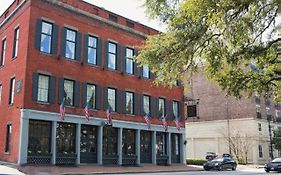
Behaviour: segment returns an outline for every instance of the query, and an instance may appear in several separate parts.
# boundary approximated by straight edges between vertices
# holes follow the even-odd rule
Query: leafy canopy
[[[278,129],[274,131],[274,134],[272,139],[272,143],[275,149],[280,150],[281,150],[281,130],[279,127]]]
[[[274,98],[279,101],[281,100],[281,35],[280,31],[281,25],[281,0],[146,0],[146,4],[147,10],[153,18],[157,18],[167,25],[167,32],[152,36],[149,36],[146,42],[141,48],[140,53],[136,59],[141,65],[148,65],[153,73],[157,75],[156,83],[163,82],[167,85],[172,86],[177,79],[184,80],[188,78],[192,72],[196,71],[200,66],[209,78],[219,84],[221,88],[229,94],[237,97],[241,97],[242,92],[247,92],[250,96],[253,91],[257,91],[258,93],[271,92]]]

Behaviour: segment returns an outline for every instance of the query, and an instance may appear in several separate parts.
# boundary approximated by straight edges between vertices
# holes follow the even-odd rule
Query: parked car
[[[276,158],[270,162],[266,164],[265,164],[264,168],[266,172],[275,171],[281,172],[281,158]]]
[[[216,170],[220,171],[228,169],[235,170],[236,170],[237,164],[235,160],[234,160],[230,157],[223,157],[219,158],[216,158],[204,164],[203,165],[204,170],[208,171],[213,169]]]
[[[205,156],[206,160],[210,161],[211,160],[212,160],[217,157],[217,154],[213,152],[207,152],[206,154],[206,158]]]

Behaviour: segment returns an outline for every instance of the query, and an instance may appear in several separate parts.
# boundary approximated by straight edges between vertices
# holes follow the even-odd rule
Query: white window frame
[[[179,116],[179,102],[177,101],[172,101],[172,110],[174,111],[172,111],[175,118],[177,119]]]
[[[132,74],[130,75],[134,74],[134,60],[133,62],[134,50],[132,48],[128,48],[127,46],[126,51],[126,73],[128,74]],[[129,71],[128,67],[130,63],[130,69]]]
[[[41,74],[39,74],[38,77],[38,88],[37,101],[40,102],[49,102],[49,96],[50,80],[50,76]],[[45,80],[39,78],[47,78],[47,83],[43,84],[44,83],[43,81]],[[46,85],[47,84],[46,88],[44,85]]]
[[[66,29],[65,48],[66,49],[65,52],[65,57],[69,59],[75,60],[76,53],[77,41],[77,31],[67,28]],[[70,54],[68,57],[67,52],[67,48],[66,50],[67,46],[67,43],[71,43],[74,44],[73,56],[72,58]],[[71,32],[75,33],[74,34],[74,38],[73,40],[69,39],[68,38],[68,31]]]
[[[149,67],[145,65],[144,65],[142,69],[142,76],[145,78],[149,79],[150,78],[149,73]]]
[[[64,100],[68,102],[66,104],[70,106],[74,106],[74,99],[75,101],[74,96],[74,91],[75,81],[67,79],[64,79],[64,91],[66,95],[66,97],[69,97],[70,101],[66,98],[66,99]],[[72,84],[72,88],[68,89],[69,88],[65,86],[67,85],[68,86],[67,82],[71,83],[69,84],[70,88]]]
[[[108,68],[115,70],[117,69],[117,44],[112,42],[108,42],[108,66],[107,64]],[[115,50],[114,51],[110,51],[110,45],[114,45],[115,46]],[[112,59],[112,64],[114,65],[111,65],[111,55],[114,59],[113,61]]]
[[[91,64],[92,64],[96,65],[97,63],[97,47],[98,41],[97,37],[96,37],[89,35],[88,38],[88,46],[87,53],[86,53],[88,56],[88,63]],[[89,53],[90,49],[93,49],[95,53],[94,58],[92,58],[91,59],[93,59],[93,63],[91,62],[90,62],[90,57]],[[95,41],[93,45],[90,45],[90,39],[93,39]]]
[[[14,77],[10,79],[10,88],[9,99],[9,103],[11,106],[14,102],[14,95],[15,91],[14,93],[15,87],[15,79],[16,81],[15,77]]]
[[[86,99],[86,103],[89,105],[89,102],[93,96],[93,100],[91,101],[93,101],[92,105],[89,106],[88,107],[92,109],[95,109],[96,107],[96,86],[92,84],[87,84],[86,89],[87,89],[86,92],[87,90]],[[90,94],[91,92],[92,90],[92,94]]]
[[[53,40],[52,42],[53,28],[53,24],[49,22],[43,21],[42,21],[41,37],[40,46],[40,52],[42,52],[46,53],[51,54],[52,50],[52,44]],[[47,51],[43,51],[42,46],[42,38],[43,38],[42,36],[46,36],[46,37],[50,38],[49,49],[49,51],[45,52]],[[51,26],[51,30],[50,34],[48,33],[44,33],[43,30],[43,26],[44,24],[49,25]]]
[[[6,52],[6,48],[7,42],[6,38],[2,40],[2,44],[1,59],[0,66],[4,66],[5,62]]]
[[[14,39],[14,43],[13,54],[13,58],[17,57],[18,56],[18,52],[19,38],[19,34],[20,30],[19,32],[19,27],[17,27],[14,32],[14,36],[15,34]]]
[[[116,112],[116,89],[110,88],[108,88],[108,93],[107,91],[108,95],[107,93],[108,97],[108,104],[110,108],[111,106],[111,110],[114,112]]]
[[[135,93],[126,91],[126,113],[129,114],[133,115],[134,113],[134,94]],[[131,104],[129,106],[129,100],[131,100]],[[132,110],[129,109],[130,107],[131,109]]]
[[[146,95],[143,95],[143,109],[145,114],[148,114],[150,111],[150,96]]]
[[[165,117],[166,113],[165,115],[165,99],[163,98],[159,98],[158,111],[163,113],[162,114],[162,115],[158,117]],[[161,104],[163,104],[162,110],[161,108]]]

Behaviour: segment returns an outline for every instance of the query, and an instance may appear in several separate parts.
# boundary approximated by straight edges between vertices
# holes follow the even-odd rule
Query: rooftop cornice
[[[146,39],[148,35],[142,32],[138,31],[137,31],[126,26],[124,26],[106,19],[91,13],[78,8],[72,6],[68,4],[55,0],[42,0],[40,1],[46,2],[53,5],[63,8],[72,12],[77,13],[98,21],[106,24],[116,28],[119,29],[120,29],[138,36],[144,39]]]

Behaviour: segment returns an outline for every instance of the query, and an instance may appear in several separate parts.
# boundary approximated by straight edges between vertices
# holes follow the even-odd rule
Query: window
[[[262,145],[258,145],[259,154],[259,158],[263,158],[263,154]]]
[[[0,103],[1,105],[2,97],[2,84],[0,84]]]
[[[38,92],[37,101],[42,102],[49,102],[49,85],[50,77],[46,75],[39,75],[38,78]]]
[[[117,45],[114,43],[109,42],[108,45],[108,68],[116,70],[116,53]]]
[[[167,145],[166,141],[166,137],[165,133],[159,132],[157,132],[156,135],[156,146],[157,154],[158,156],[165,155],[167,154],[166,145]]]
[[[165,117],[165,100],[161,98],[159,98],[159,104],[158,109],[159,113],[158,117]]]
[[[68,29],[66,31],[66,44],[65,57],[71,59],[75,60],[73,59],[75,59],[76,40],[76,31],[75,31]]]
[[[87,154],[92,153],[97,153],[97,127],[88,125],[81,125],[81,134],[80,151],[83,155],[83,153]],[[87,160],[83,160],[82,162],[86,163]]]
[[[42,24],[41,38],[40,51],[42,52],[49,53],[50,55],[51,51],[52,39],[53,29],[53,25],[50,23],[43,21]]]
[[[134,23],[129,21],[126,21],[126,25],[131,28],[134,28]]]
[[[109,14],[109,20],[110,20],[114,22],[118,22],[118,17],[112,14]]]
[[[3,66],[5,62],[6,48],[6,40],[5,38],[2,42],[2,48],[1,55],[0,66]]]
[[[122,151],[123,155],[129,155],[127,156],[134,155],[135,155],[135,130],[127,129],[123,129],[122,138],[123,136],[122,141],[123,145],[122,146]]]
[[[64,80],[64,93],[65,101],[65,105],[72,106],[74,105],[74,81],[70,80]]]
[[[134,103],[133,105],[134,100],[133,96],[135,95],[131,92],[126,92],[126,113],[129,114],[133,114],[134,113],[133,109]]]
[[[12,126],[11,124],[8,124],[6,128],[6,141],[5,148],[5,152],[10,152],[10,144],[11,140]]]
[[[142,76],[145,78],[150,78],[149,75],[149,67],[147,66],[143,66],[142,72]]]
[[[14,102],[14,96],[15,82],[15,78],[12,78],[10,81],[10,89],[9,100],[9,104],[13,104]]]
[[[262,131],[262,127],[261,123],[258,123],[258,130],[261,131]]]
[[[116,110],[116,90],[114,89],[109,88],[108,91],[108,104],[112,111],[115,112]]]
[[[95,85],[87,84],[87,103],[89,108],[94,109],[96,107],[95,96]]]
[[[95,37],[89,36],[88,41],[88,63],[93,64],[97,64],[97,38]]]
[[[14,41],[13,54],[13,58],[17,57],[18,53],[18,49],[19,37],[19,27],[15,29],[14,34]]]
[[[172,101],[173,115],[176,119],[177,118],[179,117],[179,103],[176,101]]]
[[[262,118],[260,110],[260,105],[258,104],[256,104],[256,116],[259,120],[260,119]]]
[[[75,149],[76,141],[75,143],[76,133],[76,129],[75,124],[66,123],[62,123],[58,122],[57,125],[56,142],[56,150],[58,154],[73,154],[75,153]]]
[[[187,117],[197,117],[197,105],[188,105],[187,108]]]
[[[135,73],[133,71],[133,56],[134,50],[130,48],[126,48],[126,73],[131,74]]]
[[[43,121],[31,120],[29,121],[28,138],[28,154],[50,154],[51,150],[51,122]]]
[[[143,98],[143,106],[144,104],[143,109],[145,114],[148,114],[150,111],[150,96],[144,95]]]
[[[103,155],[108,156],[113,156],[117,155],[117,129],[112,127],[103,127]]]

